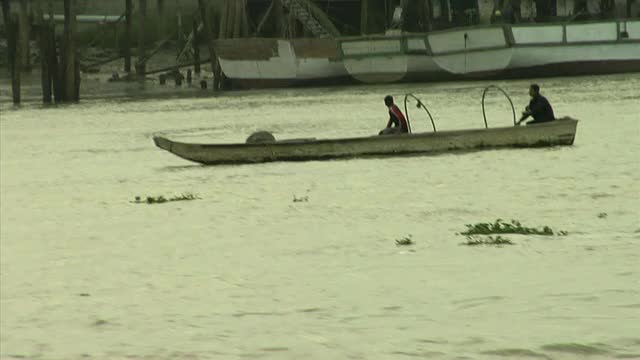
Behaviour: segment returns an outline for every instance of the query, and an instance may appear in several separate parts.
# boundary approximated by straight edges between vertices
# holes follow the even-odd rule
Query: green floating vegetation
[[[146,199],[142,199],[140,196],[136,196],[133,203],[144,204],[159,204],[168,202],[181,201],[189,201],[199,199],[201,198],[196,195],[190,194],[181,194],[181,195],[168,198],[163,197],[165,196],[158,196],[154,197],[150,196],[146,197]]]
[[[409,235],[400,239],[396,239],[395,241],[397,246],[404,246],[413,245],[415,244],[412,239],[412,235],[410,233]]]
[[[467,240],[464,244],[463,242],[462,245],[472,246],[485,245],[499,245],[497,246],[506,245],[515,245],[511,240],[507,238],[503,238],[502,236],[493,237],[493,236],[482,237],[466,236]]]
[[[501,219],[497,219],[494,223],[486,223],[466,224],[467,230],[459,234],[464,235],[479,235],[502,234],[512,234],[535,235],[551,236],[556,235],[563,236],[569,234],[565,231],[554,232],[549,226],[545,226],[541,229],[523,226],[518,220],[511,220],[511,223],[505,222]]]

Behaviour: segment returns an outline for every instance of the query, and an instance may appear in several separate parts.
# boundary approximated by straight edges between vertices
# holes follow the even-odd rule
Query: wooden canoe
[[[163,137],[153,137],[154,142],[157,146],[187,160],[208,165],[254,163],[277,161],[300,161],[345,158],[394,156],[417,154],[434,154],[446,152],[467,151],[502,148],[545,147],[574,144],[578,120],[566,117],[551,122],[524,126],[516,126],[407,134],[333,139],[299,139],[276,141],[268,143],[250,144],[241,143],[229,144],[199,144],[176,142]]]

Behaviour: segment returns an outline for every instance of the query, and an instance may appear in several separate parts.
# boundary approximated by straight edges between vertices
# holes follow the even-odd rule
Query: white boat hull
[[[454,29],[422,34],[403,34],[331,39],[237,39],[216,41],[216,50],[224,73],[238,87],[276,87],[280,86],[336,84],[349,82],[386,83],[472,78],[481,79],[640,72],[640,20],[612,20],[581,24],[536,24],[500,25],[462,29]]]

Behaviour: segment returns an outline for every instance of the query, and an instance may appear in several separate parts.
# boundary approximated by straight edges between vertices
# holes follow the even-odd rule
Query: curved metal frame
[[[426,105],[418,98],[414,95],[410,93],[406,93],[408,94],[405,94],[404,103],[405,112],[409,129],[409,133],[411,133],[410,117],[407,105],[407,101],[409,97],[411,97],[417,101],[417,106],[418,108],[422,107],[427,113],[431,121],[433,128],[433,132],[437,132],[434,120]]]
[[[486,119],[485,106],[485,96],[489,89],[493,88],[497,89],[503,93],[505,95],[509,102],[512,108],[514,126],[517,126],[516,113],[515,108],[511,99],[507,93],[506,91],[505,91],[501,88],[495,85],[490,85],[484,89],[482,97],[482,109],[485,126],[488,130],[487,117]]]

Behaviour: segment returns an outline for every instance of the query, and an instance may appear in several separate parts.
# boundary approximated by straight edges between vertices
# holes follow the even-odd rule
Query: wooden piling
[[[9,74],[11,78],[12,86],[12,99],[14,104],[19,104],[21,100],[20,85],[20,74],[17,44],[18,40],[18,29],[17,18],[10,14],[10,9],[9,0],[2,0],[2,4],[3,18],[7,40],[8,49],[7,53],[9,69]]]
[[[64,0],[64,27],[63,66],[63,75],[64,101],[68,102],[79,101],[79,95],[76,90],[76,85],[79,80],[78,68],[79,64],[76,52],[76,32],[77,28],[76,17],[76,0]]]
[[[1,5],[3,16],[3,20],[5,28],[6,29],[8,29],[11,21],[10,18],[10,9],[9,0],[2,0]]]
[[[212,26],[211,19],[208,12],[207,1],[203,0],[198,0],[202,20],[203,24],[204,36],[206,42],[208,46],[210,57],[211,63],[211,67],[213,74],[214,78],[213,83],[213,90],[216,91],[222,88],[222,82],[221,81],[222,77],[222,73],[216,54],[215,49],[213,45]]]
[[[157,0],[157,35],[156,39],[164,39],[165,37],[166,29],[165,4],[165,0]]]
[[[275,37],[284,37],[284,12],[283,5],[281,0],[273,0],[274,11],[275,33]]]
[[[181,51],[185,46],[185,42],[182,24],[182,15],[181,10],[182,9],[178,8],[177,13],[177,39],[178,57]]]
[[[228,27],[227,25],[229,21],[229,16],[230,2],[227,0],[223,0],[223,2],[221,6],[222,9],[220,19],[219,30],[219,34],[218,38],[223,39],[227,38],[228,36]]]
[[[18,51],[20,55],[21,62],[20,60],[19,66],[20,70],[25,71],[30,71],[30,45],[31,23],[29,17],[29,8],[27,0],[20,0],[19,5],[19,28],[18,47]]]
[[[368,18],[369,4],[369,0],[361,0],[361,8],[360,31],[361,35],[364,35],[369,33],[368,28]]]
[[[62,73],[61,65],[62,61],[59,60],[58,54],[62,55],[62,51],[59,52],[59,47],[58,45],[59,41],[57,41],[55,34],[55,29],[53,23],[51,23],[50,28],[49,36],[50,50],[48,60],[48,65],[53,85],[53,92],[55,103],[64,102],[64,91],[62,77],[63,71]]]
[[[194,70],[195,74],[199,76],[201,72],[200,63],[200,51],[199,46],[198,23],[194,19],[193,24],[193,34],[192,45],[194,56],[194,62],[197,64],[194,66]]]
[[[233,27],[233,38],[237,38],[241,37],[242,25],[242,18],[241,20],[243,8],[242,4],[242,0],[236,0],[232,2],[234,3]]]
[[[5,16],[5,28],[7,33],[9,69],[12,81],[12,95],[13,103],[17,105],[21,103],[21,92],[20,85],[21,80],[20,61],[20,56],[18,48],[18,37],[19,28],[18,19],[13,17],[8,20],[8,11]],[[4,8],[4,2],[3,4],[3,10]]]
[[[433,15],[433,8],[432,1],[430,0],[424,0],[424,2],[422,6],[423,11],[422,11],[424,22],[424,31],[429,32],[433,30],[433,21],[432,23]]]
[[[130,74],[131,70],[131,47],[132,25],[132,0],[125,0],[125,38],[123,42],[124,44],[124,71]]]
[[[249,35],[249,18],[247,12],[247,0],[242,0],[241,7],[242,5],[241,16],[241,36],[244,37],[248,37]]]
[[[139,11],[138,42],[137,47],[138,51],[138,55],[136,65],[136,73],[139,78],[144,77],[145,69],[146,65],[145,64],[145,22],[147,6],[147,0],[139,0]]]
[[[52,75],[49,67],[50,63],[51,49],[53,45],[50,41],[51,37],[50,33],[52,30],[51,26],[46,22],[41,22],[39,30],[39,37],[38,35],[41,67],[41,82],[43,103],[48,104],[52,103]]]

